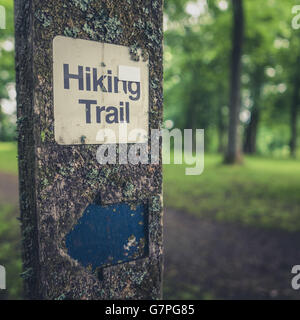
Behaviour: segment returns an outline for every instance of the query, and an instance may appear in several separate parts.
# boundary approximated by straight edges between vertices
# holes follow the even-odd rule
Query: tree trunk
[[[252,95],[254,103],[251,112],[251,116],[250,121],[245,131],[244,152],[248,154],[252,154],[256,153],[256,144],[258,127],[260,116],[260,105],[261,91],[264,79],[264,66],[260,66],[258,65],[254,74],[252,78]]]
[[[226,130],[226,128],[224,120],[224,116],[222,112],[222,108],[221,105],[218,109],[218,118],[217,122],[218,136],[218,153],[224,153],[225,151],[225,143],[224,138]]]
[[[192,152],[194,153],[196,150],[196,137],[197,119],[195,115],[196,113],[196,103],[191,102],[188,104],[187,113],[186,124],[185,128],[188,129],[192,129]]]
[[[252,154],[256,153],[256,141],[258,125],[260,113],[259,108],[255,107],[254,108],[251,113],[251,119],[246,129],[245,134],[244,152],[248,154]]]
[[[185,115],[186,115],[185,122],[185,129],[192,129],[192,152],[196,152],[196,132],[198,121],[197,117],[199,101],[198,102],[197,96],[198,88],[196,87],[190,87],[189,90],[187,97],[186,104],[187,111]],[[198,73],[193,73],[193,81],[196,81],[197,76],[198,78]],[[191,65],[192,69],[200,71],[199,70],[199,66],[195,66]]]
[[[2,135],[3,125],[3,120],[4,116],[3,118],[2,108],[0,104],[0,139]]]
[[[241,62],[242,52],[243,39],[244,35],[244,25],[243,0],[232,0],[233,8],[233,45],[231,61],[231,75],[230,84],[229,121],[228,144],[227,152],[225,156],[225,162],[229,164],[240,162],[241,158],[241,151],[240,151],[238,134],[240,105],[241,105],[241,72],[242,66]]]
[[[291,127],[290,150],[290,153],[292,157],[296,157],[297,147],[297,124],[298,118],[297,120],[299,105],[299,99],[300,81],[300,77],[298,73],[296,73],[294,80],[294,90],[291,107],[291,117],[290,121]],[[300,55],[297,60],[297,66],[299,66],[300,64]]]
[[[72,129],[71,122],[80,124],[78,114],[71,114],[66,129],[78,144],[66,145],[62,138],[58,144],[55,138],[55,131],[58,124],[54,118],[58,105],[52,108],[59,83],[54,67],[59,65],[60,79],[64,77],[63,64],[70,64],[75,71],[76,65],[105,66],[116,72],[119,64],[132,65],[141,55],[129,49],[138,43],[148,57],[149,77],[141,77],[140,86],[146,81],[156,86],[149,86],[149,122],[149,129],[160,127],[162,122],[162,90],[163,70],[162,65],[163,45],[162,41],[163,1],[135,1],[87,0],[65,1],[15,0],[16,78],[17,96],[20,204],[22,234],[24,291],[28,300],[118,300],[133,299],[138,300],[161,299],[161,287],[163,262],[162,251],[162,178],[161,165],[121,163],[123,150],[116,148],[118,164],[110,165],[101,164],[96,157],[99,145],[86,144],[83,134],[89,125]],[[69,98],[72,94],[65,90],[66,108],[73,108]],[[110,50],[105,43],[113,47],[119,56],[111,59]],[[66,50],[60,51],[58,60],[58,48],[63,39]],[[106,215],[115,215],[120,212],[117,219],[106,219]],[[132,215],[136,217],[140,209],[146,213],[133,220]],[[75,253],[89,250],[89,254],[79,256]],[[159,143],[159,163],[161,163],[161,143]],[[140,203],[140,198],[149,199],[145,204]],[[136,117],[144,117],[142,109]],[[103,219],[91,222],[90,217]],[[126,253],[119,257],[115,252],[123,253],[125,248]],[[146,21],[137,27],[136,21]],[[141,228],[140,223],[147,224],[147,228]],[[127,145],[124,153],[127,161]],[[119,75],[111,73],[112,78]],[[62,39],[63,34],[69,36]],[[77,60],[71,58],[72,53]],[[111,168],[117,168],[116,173]]]

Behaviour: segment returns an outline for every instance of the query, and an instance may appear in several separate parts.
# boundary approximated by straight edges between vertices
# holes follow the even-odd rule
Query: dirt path
[[[18,177],[14,175],[0,172],[0,203],[10,203],[14,205],[18,205]]]
[[[207,221],[184,213],[172,210],[165,210],[165,248],[164,299],[209,299],[213,298],[220,299],[300,299],[300,291],[292,291],[290,283],[292,277],[290,272],[293,265],[300,264],[300,233],[293,234],[278,230],[270,230],[241,226],[236,224]]]

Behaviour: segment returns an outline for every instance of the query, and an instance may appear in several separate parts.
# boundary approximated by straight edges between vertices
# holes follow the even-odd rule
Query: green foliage
[[[268,228],[278,228],[293,231],[300,231],[300,203],[299,199],[300,187],[300,167],[298,162],[294,160],[274,159],[251,157],[246,158],[244,166],[234,167],[220,166],[221,158],[215,155],[205,155],[205,169],[203,174],[199,176],[185,176],[184,165],[169,165],[164,167],[164,194],[166,207],[171,207],[189,212],[200,217],[207,217],[218,220],[232,222],[239,222],[244,224]]]
[[[2,0],[1,5],[5,7],[6,11],[6,29],[0,29],[0,97],[7,97],[7,92],[5,88],[6,84],[10,82],[15,82],[14,59],[14,54],[5,44],[6,41],[13,41],[14,37],[14,33],[13,2],[12,0]]]
[[[1,108],[0,111],[0,141],[11,141],[15,140],[16,134],[16,125],[14,121],[15,117],[13,116],[7,115],[2,112],[1,113]]]
[[[0,29],[0,141],[10,141],[15,139],[15,131],[16,127],[15,122],[15,117],[8,115],[3,112],[2,107],[3,99],[11,98],[8,93],[8,85],[16,83],[15,82],[14,50],[13,46],[14,44],[14,22],[13,7],[14,5],[13,0],[2,0],[0,4],[5,7],[6,13],[6,29]]]
[[[5,266],[7,274],[7,291],[0,291],[0,299],[22,299],[22,281],[20,275],[22,271],[21,252],[21,241],[19,221],[17,219],[19,212],[15,204],[5,203],[5,198],[0,193],[0,264]],[[17,174],[17,147],[15,143],[3,142],[0,145],[0,172],[15,174]]]
[[[230,38],[229,29],[229,20],[230,16],[227,12],[222,17],[213,5],[213,10],[199,17],[199,20],[192,19],[184,10],[187,1],[170,1],[166,7],[166,12],[167,28],[165,34],[165,118],[174,120],[177,127],[186,128],[205,128],[207,131],[214,127],[218,106],[222,106],[227,104],[228,79],[228,58],[230,46],[230,42],[221,40],[224,38]],[[216,25],[215,16],[220,16]]]
[[[168,275],[167,279],[164,279],[163,294],[164,299],[171,300],[216,300],[216,297],[210,292],[203,292],[202,288],[197,285],[199,284],[195,285],[188,284],[184,282],[180,283],[176,283],[176,285],[180,287],[176,289],[178,290],[174,290],[174,285],[172,277],[172,273],[171,275]],[[176,273],[176,270],[171,270],[175,273]]]
[[[22,299],[22,280],[20,276],[22,270],[21,253],[21,245],[20,228],[19,223],[17,219],[17,208],[10,205],[6,205],[0,204],[0,264],[6,267],[6,284],[7,290],[0,292],[0,299]]]
[[[227,0],[190,1],[184,0],[167,0],[165,8],[165,119],[172,119],[177,127],[184,128],[205,128],[206,150],[217,150],[217,129],[221,131],[221,136],[227,136],[229,89],[232,19],[231,1]],[[298,2],[294,0],[278,1],[244,0],[245,8],[245,36],[243,52],[242,97],[242,112],[245,116],[242,124],[245,128],[250,120],[254,107],[260,110],[260,116],[258,130],[258,152],[262,154],[285,153],[289,147],[290,131],[290,110],[292,102],[293,84],[294,76],[298,69],[297,62],[300,43],[299,30],[293,30],[291,24],[293,17],[291,11],[293,6]],[[263,140],[266,134],[269,141]]]

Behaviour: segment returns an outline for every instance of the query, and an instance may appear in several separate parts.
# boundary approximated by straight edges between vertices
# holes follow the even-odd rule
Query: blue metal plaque
[[[69,255],[86,267],[91,267],[93,270],[98,267],[116,264],[141,258],[148,254],[148,216],[145,205],[141,204],[136,205],[122,204],[118,204],[107,206],[102,206],[95,204],[90,204],[87,208],[75,227],[66,237],[66,245]]]

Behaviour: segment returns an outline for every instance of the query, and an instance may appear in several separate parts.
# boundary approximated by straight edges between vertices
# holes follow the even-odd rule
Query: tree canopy
[[[206,148],[212,150],[223,149],[226,142],[228,126],[229,83],[231,67],[230,60],[232,45],[232,1],[220,0],[199,0],[195,1],[175,0],[167,0],[165,6],[165,118],[174,120],[175,126],[183,128],[205,128]],[[291,9],[297,4],[294,0],[276,1],[244,0],[245,32],[242,57],[242,98],[240,115],[242,142],[246,148],[247,133],[253,135],[255,130],[255,143],[257,147],[253,150],[262,153],[271,153],[283,155],[288,154],[291,132],[291,110],[293,103],[295,80],[299,59],[298,55],[300,42],[299,31],[292,28],[292,20],[295,16]]]

